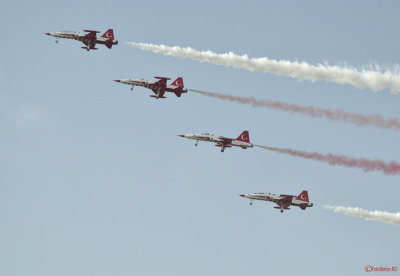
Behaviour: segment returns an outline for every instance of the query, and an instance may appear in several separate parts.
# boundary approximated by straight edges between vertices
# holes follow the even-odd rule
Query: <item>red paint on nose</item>
[[[50,33],[45,33],[46,35],[50,35]]]
[[[242,197],[246,196],[244,194],[240,194],[241,198]]]
[[[184,137],[184,135],[183,135],[179,135],[177,136]]]
[[[120,82],[120,80],[113,80],[116,82]]]

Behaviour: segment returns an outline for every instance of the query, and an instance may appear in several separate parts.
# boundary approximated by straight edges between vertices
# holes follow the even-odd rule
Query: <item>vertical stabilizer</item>
[[[178,86],[178,87],[182,87],[183,89],[184,85],[183,80],[181,77],[178,77],[175,81],[171,83],[171,85]]]
[[[300,200],[302,201],[309,202],[308,192],[305,190],[298,196],[297,196],[296,200]]]
[[[114,36],[113,29],[108,29],[101,37],[109,39],[114,40]]]
[[[249,134],[249,132],[245,130],[246,131],[244,131],[235,139],[238,141],[240,141],[250,143]]]

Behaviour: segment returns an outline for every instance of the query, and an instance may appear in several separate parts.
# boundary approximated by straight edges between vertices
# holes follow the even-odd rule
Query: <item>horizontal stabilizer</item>
[[[113,41],[110,39],[106,41],[105,44],[107,48],[111,49],[113,44]]]

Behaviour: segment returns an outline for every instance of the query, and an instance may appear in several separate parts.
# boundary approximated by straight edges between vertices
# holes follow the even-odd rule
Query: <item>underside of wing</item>
[[[232,147],[230,144],[226,144],[218,143],[214,146],[219,147],[231,148]]]
[[[96,33],[99,33],[99,31],[89,30],[85,30],[84,31],[89,33],[84,36],[87,38],[94,38],[96,37]]]
[[[161,86],[166,87],[167,81],[169,78],[165,78],[157,77],[155,78],[160,78],[158,79],[160,80],[155,83],[158,84]]]
[[[94,47],[97,45],[96,44],[94,40],[93,41],[89,40],[90,41],[84,40],[80,41],[87,46],[89,46],[89,49],[98,49]],[[83,49],[87,49],[87,47],[82,47]]]
[[[285,207],[289,206],[292,202],[293,197],[289,196],[276,200],[273,201],[280,206],[284,206]]]
[[[151,90],[155,93],[154,94],[161,98],[164,98],[165,90],[164,91],[161,87],[153,86]]]
[[[231,144],[233,140],[234,139],[223,137],[218,138],[223,141],[220,141],[225,144]]]

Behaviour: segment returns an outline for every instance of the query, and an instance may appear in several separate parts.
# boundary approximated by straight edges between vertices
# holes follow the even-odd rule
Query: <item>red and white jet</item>
[[[235,139],[231,138],[227,138],[223,136],[218,136],[214,134],[207,133],[197,134],[188,134],[178,135],[178,136],[190,139],[196,140],[195,146],[198,146],[198,142],[200,141],[204,141],[211,142],[215,143],[217,147],[221,147],[221,152],[224,152],[225,148],[229,148],[233,146],[242,147],[240,148],[246,149],[249,147],[253,147],[253,145],[250,141],[249,137],[249,133],[248,131],[244,131]]]
[[[74,39],[80,41],[86,45],[86,47],[80,47],[82,48],[88,50],[86,51],[93,50],[98,50],[95,48],[96,44],[104,44],[107,48],[111,49],[113,45],[117,45],[119,41],[114,40],[114,36],[113,29],[108,29],[100,38],[96,35],[100,31],[88,30],[82,30],[88,33],[82,33],[67,31],[51,33],[44,33],[50,36],[56,37],[56,43],[58,43],[58,38]]]
[[[272,208],[280,209],[281,213],[283,213],[283,210],[289,210],[288,206],[297,206],[304,210],[308,207],[313,207],[313,203],[309,202],[308,192],[305,189],[301,194],[297,196],[293,195],[289,195],[281,194],[280,195],[268,193],[262,193],[244,194],[240,194],[241,197],[247,198],[251,200],[250,205],[253,205],[253,200],[257,200],[270,201],[275,203],[279,206],[275,206]]]
[[[183,78],[179,77],[173,82],[169,85],[167,85],[167,81],[171,78],[161,77],[157,77],[156,75],[155,79],[160,79],[157,81],[153,81],[142,79],[134,80],[136,79],[132,79],[114,80],[124,84],[131,85],[131,90],[133,90],[134,86],[141,86],[149,89],[153,91],[155,95],[150,96],[158,99],[161,98],[167,98],[164,96],[165,92],[170,92],[175,93],[176,97],[181,97],[182,93],[187,93],[188,89],[184,88]]]

